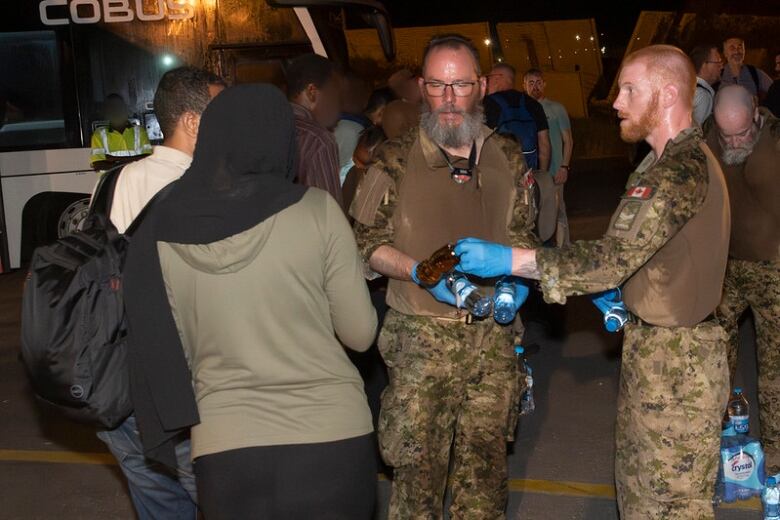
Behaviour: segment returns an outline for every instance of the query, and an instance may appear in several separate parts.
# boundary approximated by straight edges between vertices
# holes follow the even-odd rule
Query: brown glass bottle
[[[454,244],[447,244],[433,253],[429,258],[419,263],[417,267],[417,276],[421,283],[430,286],[435,285],[446,274],[453,270],[459,261],[459,257],[454,253]]]

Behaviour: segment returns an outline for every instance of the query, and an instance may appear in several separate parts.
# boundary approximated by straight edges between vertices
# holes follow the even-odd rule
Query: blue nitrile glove
[[[411,278],[415,283],[428,291],[437,301],[451,305],[456,306],[457,304],[455,296],[447,285],[445,276],[438,283],[431,287],[428,287],[422,284],[417,275],[417,269],[419,262],[414,264],[411,271]]]
[[[413,265],[413,266],[411,270],[411,277],[412,281],[418,285],[422,286],[417,274],[417,269],[419,265],[419,261]]]
[[[455,253],[461,258],[457,269],[464,273],[484,278],[492,278],[511,274],[512,266],[512,248],[507,246],[474,238],[467,238],[458,241],[455,247]]]
[[[447,285],[446,277],[443,277],[438,283],[431,287],[424,287],[437,301],[454,306],[457,306],[455,295],[453,293]]]
[[[515,284],[515,302],[518,311],[528,298],[530,292],[530,288],[527,282],[523,280],[518,280]]]
[[[618,288],[599,293],[591,296],[592,301],[597,308],[603,313],[605,328],[610,332],[616,332],[622,329],[628,319],[628,312],[622,299],[622,294],[619,288]]]
[[[622,303],[622,296],[619,289],[613,289],[604,292],[595,294],[591,296],[592,301],[597,308],[603,313],[605,314],[614,306]]]

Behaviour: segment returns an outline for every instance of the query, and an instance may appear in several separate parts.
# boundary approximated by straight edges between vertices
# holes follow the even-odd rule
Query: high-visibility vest
[[[103,160],[109,155],[116,157],[131,157],[149,154],[152,152],[152,147],[144,128],[136,125],[126,127],[122,133],[115,130],[111,130],[107,127],[99,127],[93,134],[91,140],[92,153],[90,160],[91,163]]]

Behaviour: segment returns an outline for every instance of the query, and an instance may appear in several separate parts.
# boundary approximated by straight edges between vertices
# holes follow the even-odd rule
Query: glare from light
[[[606,50],[606,47],[604,46],[602,46],[601,49],[600,48],[602,54],[605,54]]]
[[[581,40],[581,38],[579,34],[578,33],[575,37],[576,40],[579,41]]]
[[[493,43],[492,42],[490,38],[485,38],[484,40],[484,44],[487,46],[489,46]]]
[[[592,36],[590,36],[590,40],[591,42],[595,40],[596,39]]]
[[[503,60],[503,58],[499,57],[497,59],[498,62],[502,62]]]
[[[174,62],[174,57],[168,54],[166,54],[162,56],[161,60],[163,65],[167,67],[173,66]]]

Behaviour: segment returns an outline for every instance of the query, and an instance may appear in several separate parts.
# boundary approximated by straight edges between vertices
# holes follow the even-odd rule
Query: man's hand
[[[457,269],[464,273],[484,278],[491,278],[511,274],[512,266],[512,248],[507,246],[474,238],[467,238],[459,241],[455,247],[455,253],[461,258]]]
[[[446,277],[441,279],[438,283],[431,287],[426,287],[426,290],[438,301],[453,306],[457,306],[455,295],[453,293],[447,285]]]
[[[560,166],[554,176],[554,184],[564,184],[568,179],[568,169]]]

